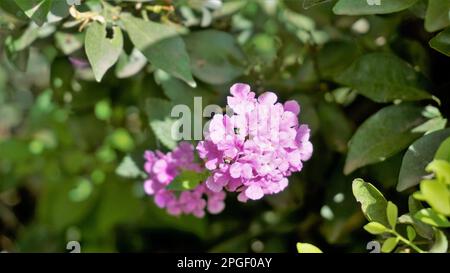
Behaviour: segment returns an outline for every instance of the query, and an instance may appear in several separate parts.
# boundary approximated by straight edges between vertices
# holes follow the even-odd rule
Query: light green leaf
[[[187,170],[183,170],[180,174],[176,176],[174,180],[168,185],[166,189],[176,191],[182,191],[191,190],[198,186],[199,184],[204,182],[208,178],[209,174],[208,172],[201,172],[201,173],[193,171]]]
[[[116,67],[115,73],[118,78],[125,78],[133,76],[143,69],[143,67],[147,64],[147,60],[146,58],[138,49],[134,48],[131,53],[132,54],[128,55],[124,52],[122,52],[118,61]]]
[[[132,178],[145,177],[145,173],[143,173],[132,158],[129,156],[125,156],[122,161],[116,169],[115,173],[119,176],[127,178]]]
[[[401,59],[394,55],[383,53],[374,53],[364,55],[354,62],[351,66],[338,76],[335,80],[344,85],[351,86],[359,93],[377,102],[391,102],[396,100],[411,101],[427,99],[431,98],[430,94],[423,90],[424,88],[420,82],[419,74],[415,71],[413,67]]]
[[[107,37],[106,25],[103,25],[97,22],[93,22],[89,27],[86,33],[85,42],[85,46],[86,54],[93,70],[96,80],[100,82],[107,70],[116,63],[122,51],[123,45],[123,37],[121,29],[118,27],[113,27],[113,33],[111,38]]]
[[[430,208],[426,208],[428,209],[423,209],[418,212],[414,215],[415,218],[422,222],[435,227],[447,228],[450,227],[450,221],[443,215],[438,213],[432,209]]]
[[[450,162],[442,160],[436,160],[438,159],[434,160],[427,166],[426,171],[432,173],[430,172],[434,173],[439,181],[448,185],[450,185]]]
[[[393,237],[389,238],[383,243],[381,250],[384,253],[389,253],[393,251],[396,247],[398,243],[398,239]]]
[[[389,226],[389,224],[386,213],[387,207],[387,201],[380,191],[371,184],[366,182],[361,179],[356,179],[353,181],[352,188],[353,194],[358,202],[361,204],[361,209],[367,219],[372,222],[377,222],[385,226]]]
[[[434,158],[438,160],[444,160],[450,162],[450,137],[441,143],[441,144],[436,153]]]
[[[55,39],[56,45],[65,55],[69,55],[82,48],[84,35],[81,33],[74,34],[70,33],[62,32],[56,32],[55,35]]]
[[[377,235],[385,233],[389,231],[385,226],[377,222],[370,222],[364,226],[364,229],[368,232],[374,235]]]
[[[191,58],[191,65],[193,74],[198,78],[207,83],[214,84],[222,84],[230,82],[244,73],[244,69],[245,55],[235,40],[233,36],[225,32],[214,30],[207,30],[194,32],[185,37],[186,46]]]
[[[413,241],[416,237],[416,233],[415,229],[411,226],[407,226],[407,236],[409,241]]]
[[[425,26],[426,30],[430,32],[434,32],[449,26],[450,22],[449,14],[450,10],[450,1],[446,0],[428,0],[428,6],[425,18]]]
[[[50,10],[52,4],[52,0],[15,0],[16,4],[23,10],[25,14],[37,24],[40,26],[44,24],[46,20],[48,14]]]
[[[313,253],[317,254],[318,253],[323,253],[319,248],[311,244],[305,243],[297,243],[297,249],[298,253],[304,253],[302,254],[309,253],[309,254]]]
[[[436,211],[445,215],[450,216],[450,193],[447,187],[447,185],[442,182],[435,180],[425,180],[421,182],[420,187],[421,192],[429,205]]]
[[[431,253],[447,253],[448,249],[448,241],[446,236],[444,232],[440,230],[436,229],[435,232],[434,237],[434,241],[432,246],[428,252]]]
[[[193,87],[195,88],[196,84],[192,76],[190,66],[190,59],[186,51],[185,44],[175,29],[169,26],[150,21],[145,21],[128,14],[123,14],[121,17],[129,36],[136,48],[138,48],[155,67],[163,70],[174,76],[183,80]]]
[[[134,141],[133,139],[127,130],[122,128],[117,128],[110,136],[110,141],[112,146],[121,151],[126,152],[131,151],[134,147]]]
[[[339,0],[336,4],[333,9],[334,13],[340,15],[356,15],[379,14],[383,14],[392,13],[404,10],[414,5],[418,0],[388,0],[384,1],[382,0],[380,5],[376,5],[376,1],[372,0]]]
[[[348,174],[361,167],[371,164],[383,161],[404,149],[420,136],[420,134],[415,134],[410,131],[425,121],[421,113],[423,108],[407,104],[387,106],[366,120],[359,128],[350,141],[349,146],[349,150],[346,161],[344,172]]]
[[[388,221],[393,231],[395,229],[397,221],[398,213],[398,209],[396,205],[390,201],[387,204],[387,210],[386,210]]]
[[[434,49],[450,57],[450,28],[447,28],[434,37],[430,42],[430,46]]]
[[[146,101],[146,111],[149,120],[149,124],[158,140],[169,149],[174,149],[177,145],[177,141],[173,138],[172,133],[172,128],[176,121],[176,120],[170,117],[172,105],[169,101],[157,98],[151,98]]]
[[[437,149],[443,140],[450,136],[450,128],[445,130],[437,131],[424,136],[412,144],[408,149],[403,159],[397,186],[397,191],[402,191],[419,184],[423,177],[427,175],[425,168],[432,161]]]

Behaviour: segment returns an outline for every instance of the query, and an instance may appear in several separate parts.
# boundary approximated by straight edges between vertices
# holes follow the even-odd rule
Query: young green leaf
[[[418,0],[394,0],[382,1],[383,4],[377,5],[375,0],[339,0],[336,4],[333,9],[334,13],[340,15],[356,15],[379,14],[383,14],[392,13],[404,10],[414,5]]]
[[[190,63],[190,59],[187,53],[184,42],[174,28],[166,25],[150,21],[145,21],[128,14],[123,14],[121,18],[131,40],[137,49],[138,48],[155,67],[163,70],[174,76],[183,80],[194,88],[196,85],[191,73]]]
[[[381,250],[384,253],[389,253],[393,251],[396,247],[398,243],[398,239],[394,237],[390,237],[392,238],[388,238],[383,244]]]
[[[377,102],[383,103],[397,100],[410,101],[430,99],[431,95],[425,91],[420,79],[419,75],[413,67],[401,59],[392,54],[380,53],[373,53],[364,55],[353,63],[349,68],[335,78],[341,84],[353,87],[359,93]]]
[[[450,162],[450,136],[449,138],[442,142],[435,155],[434,158],[438,160],[442,160]]]
[[[312,253],[323,253],[319,248],[311,244],[305,243],[297,243],[297,249],[298,253],[303,253],[303,254],[307,253],[311,254]]]
[[[422,179],[427,173],[425,169],[428,163],[432,161],[437,149],[443,140],[450,136],[450,128],[445,130],[437,131],[424,136],[413,143],[408,149],[403,159],[398,180],[397,191],[402,191],[419,184]]]
[[[416,237],[416,233],[415,229],[411,226],[407,226],[407,236],[409,241],[413,241]]]
[[[388,221],[393,231],[394,230],[395,230],[398,214],[398,209],[396,205],[390,201],[388,201],[387,206],[387,210],[386,210]]]
[[[421,192],[428,203],[436,212],[449,216],[450,216],[450,192],[447,187],[447,185],[440,181],[436,180],[425,180],[421,182],[420,187]]]
[[[450,163],[449,161],[441,160],[435,159],[437,160],[433,160],[426,168],[426,171],[431,173],[431,172],[435,174],[435,175],[439,181],[448,185],[450,185]]]
[[[199,184],[204,182],[208,178],[209,174],[208,172],[199,172],[187,170],[185,170],[175,177],[175,178],[167,187],[166,189],[176,191],[182,191],[191,190],[198,186]]]
[[[121,29],[118,27],[112,27],[112,37],[107,37],[107,32],[106,25],[94,21],[89,27],[86,33],[85,42],[85,46],[86,54],[93,70],[96,80],[100,82],[107,70],[116,63],[122,51],[123,45],[123,37]]]
[[[387,106],[366,120],[359,128],[350,141],[350,145],[344,170],[346,174],[351,173],[357,169],[364,166],[382,161],[394,155],[404,149],[421,135],[413,133],[410,131],[423,122],[425,118],[421,115],[423,108],[407,104]]]
[[[439,227],[446,228],[450,227],[450,221],[443,215],[438,213],[432,209],[430,208],[426,208],[428,209],[423,209],[418,212],[414,215],[415,218],[422,222],[430,225],[435,227]]]
[[[387,201],[380,191],[373,186],[372,184],[365,182],[361,179],[357,179],[353,181],[352,188],[353,193],[357,201],[361,203],[361,207],[362,211],[368,220],[372,222],[377,222],[385,226],[389,226],[389,224],[386,213],[387,207]]]
[[[368,232],[374,235],[377,235],[385,233],[389,231],[390,230],[383,225],[377,222],[371,222],[367,224],[363,227],[367,232]]]

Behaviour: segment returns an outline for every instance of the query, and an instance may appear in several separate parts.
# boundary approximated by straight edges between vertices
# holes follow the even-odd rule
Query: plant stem
[[[401,241],[415,250],[416,252],[421,253],[425,253],[425,252],[412,242],[405,238],[394,230],[391,230],[391,233],[395,235]]]

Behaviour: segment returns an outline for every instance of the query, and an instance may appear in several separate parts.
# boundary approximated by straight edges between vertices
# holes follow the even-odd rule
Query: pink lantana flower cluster
[[[277,95],[271,92],[262,93],[257,99],[247,84],[236,84],[231,87],[231,96],[227,97],[228,106],[234,112],[230,115],[215,114],[210,122],[204,141],[200,141],[196,148],[200,157],[205,160],[205,168],[211,171],[211,175],[206,181],[207,188],[213,192],[218,193],[225,191],[238,192],[238,201],[245,202],[249,199],[254,200],[260,199],[265,195],[278,193],[288,186],[288,178],[292,173],[302,171],[303,162],[311,158],[313,147],[310,141],[310,130],[308,126],[299,124],[298,116],[300,112],[300,105],[295,101],[288,101],[283,104],[277,102]]]
[[[206,210],[213,215],[219,213],[225,208],[224,200],[226,195],[225,192],[215,192],[206,187],[205,183],[201,183],[192,190],[183,191],[178,194],[167,188],[174,179],[178,175],[184,170],[200,172],[204,170],[199,164],[194,162],[194,147],[187,142],[181,142],[178,147],[171,152],[165,154],[159,151],[146,151],[144,157],[146,161],[144,167],[145,171],[149,176],[144,185],[145,192],[149,195],[153,195],[156,205],[161,208],[165,208],[170,215],[192,214],[198,217],[203,217]]]

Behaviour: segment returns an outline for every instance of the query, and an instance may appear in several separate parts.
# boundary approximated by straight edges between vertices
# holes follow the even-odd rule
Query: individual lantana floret
[[[250,91],[250,86],[245,84],[234,84],[230,90],[232,96],[228,96],[228,105],[234,113],[230,115],[215,114],[212,119],[206,132],[204,141],[199,142],[197,149],[201,158],[205,160],[205,167],[211,171],[211,176],[207,179],[206,184],[211,191],[219,193],[225,189],[232,192],[239,192],[238,199],[245,203],[248,199],[257,200],[268,194],[275,194],[285,189],[288,184],[288,177],[294,172],[302,171],[303,162],[309,160],[313,151],[313,147],[310,141],[310,128],[306,125],[300,125],[298,119],[300,107],[296,101],[288,101],[283,104],[277,102],[277,95],[271,92],[267,92],[256,98],[255,93]]]
[[[202,172],[203,168],[198,164],[194,162],[194,147],[190,144],[186,142],[181,142],[178,147],[171,152],[165,154],[159,151],[146,151],[144,156],[146,161],[144,168],[149,177],[144,184],[145,192],[149,195],[153,195],[156,205],[161,208],[166,208],[167,212],[172,215],[191,214],[202,218],[205,214],[205,209],[212,214],[220,213],[224,208],[225,192],[215,192],[207,188],[205,183],[201,183],[192,190],[184,191],[178,195],[173,191],[167,189],[167,187],[174,179],[178,175],[184,170]]]

